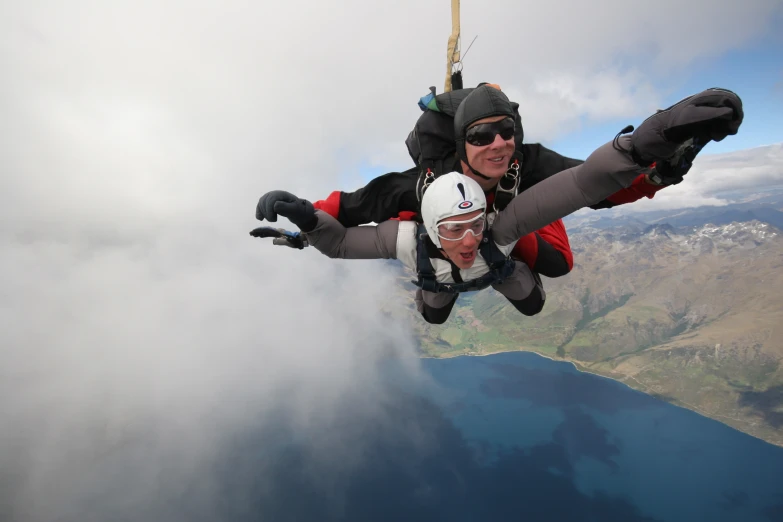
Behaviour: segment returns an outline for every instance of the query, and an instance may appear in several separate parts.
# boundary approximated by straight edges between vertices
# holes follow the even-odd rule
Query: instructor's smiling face
[[[487,145],[479,146],[474,145],[468,142],[465,143],[466,153],[470,166],[486,176],[494,179],[498,179],[504,175],[508,169],[515,147],[514,135],[512,134],[509,139],[504,139],[499,132],[494,137],[493,141]],[[468,132],[479,125],[498,122],[509,117],[500,115],[481,119],[477,121],[468,128]],[[485,180],[477,179],[480,183]],[[463,169],[467,166],[463,164]],[[468,171],[464,172],[469,175]]]

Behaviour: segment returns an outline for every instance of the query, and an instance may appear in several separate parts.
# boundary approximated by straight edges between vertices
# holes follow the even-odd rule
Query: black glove
[[[264,227],[260,227],[251,231],[250,236],[261,238],[273,237],[273,245],[285,246],[293,248],[302,249],[308,245],[307,239],[303,238],[300,232],[293,232],[287,231],[281,228]]]
[[[667,160],[671,163],[678,163],[676,156],[683,157],[682,145],[692,139],[695,150],[694,157],[710,140],[721,141],[728,135],[736,135],[744,117],[741,99],[734,93],[724,89],[712,88],[684,99],[676,104],[649,117],[636,129],[631,137],[634,160],[641,166],[648,166],[652,163]],[[686,168],[690,168],[691,157]]]
[[[287,218],[304,232],[308,232],[314,229],[317,224],[317,220],[314,207],[309,201],[298,198],[294,195],[285,191],[272,191],[263,195],[258,202],[256,212],[256,218],[262,221],[265,219],[271,222],[276,222],[278,214]]]

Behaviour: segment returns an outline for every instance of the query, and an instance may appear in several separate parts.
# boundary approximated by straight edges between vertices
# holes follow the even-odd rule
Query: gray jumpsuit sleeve
[[[397,245],[399,221],[386,221],[376,226],[371,225],[346,228],[338,221],[330,215],[320,210],[316,210],[317,224],[313,230],[304,234],[310,244],[323,254],[331,258],[354,259],[397,259]]]
[[[618,139],[618,148],[610,142],[602,146],[592,153],[583,164],[560,172],[540,182],[516,196],[508,206],[498,214],[492,226],[494,241],[501,246],[508,245],[526,235],[580,209],[597,203],[621,189],[630,186],[633,180],[645,170],[634,162],[630,153],[630,136],[623,136]]]

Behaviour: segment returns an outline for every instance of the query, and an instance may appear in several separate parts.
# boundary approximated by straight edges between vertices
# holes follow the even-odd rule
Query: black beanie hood
[[[480,119],[496,116],[508,116],[515,120],[519,126],[520,122],[516,116],[518,107],[518,103],[512,103],[504,93],[495,87],[485,84],[474,89],[460,104],[455,114],[454,121],[454,126],[457,154],[463,161],[467,162],[465,143],[466,132],[469,126]],[[515,139],[520,144],[522,140],[522,131],[521,126],[516,131]]]

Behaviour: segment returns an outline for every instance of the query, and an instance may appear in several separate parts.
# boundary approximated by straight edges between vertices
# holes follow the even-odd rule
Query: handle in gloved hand
[[[263,238],[273,237],[273,245],[286,246],[291,248],[302,249],[308,245],[307,240],[298,232],[291,232],[281,228],[265,227],[260,227],[250,231],[250,235],[254,237]]]
[[[693,164],[695,158],[706,143],[703,139],[697,138],[691,138],[681,145],[677,150],[672,158],[655,162],[648,176],[653,183],[660,185],[673,185],[682,182],[684,175],[688,173]]]

